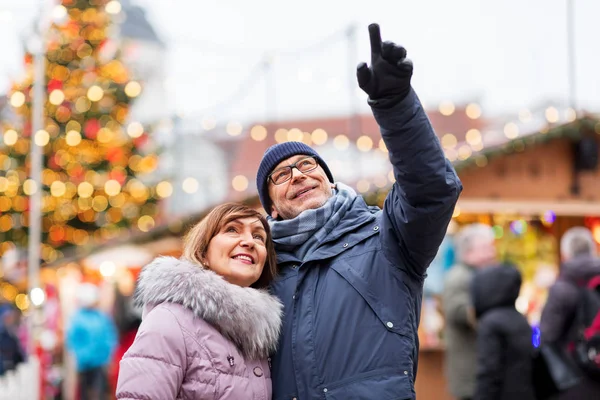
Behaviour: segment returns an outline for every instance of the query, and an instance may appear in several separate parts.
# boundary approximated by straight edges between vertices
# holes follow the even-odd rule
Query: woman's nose
[[[254,241],[252,235],[253,234],[247,234],[242,236],[240,245],[244,247],[254,248]]]

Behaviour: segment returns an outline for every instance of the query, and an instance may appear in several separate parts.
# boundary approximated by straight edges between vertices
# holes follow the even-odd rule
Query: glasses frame
[[[303,174],[305,174],[314,170],[319,166],[318,160],[313,156],[308,156],[300,159],[291,165],[282,167],[275,170],[270,174],[268,175],[268,179],[275,185],[280,185],[290,181],[293,175],[293,168],[297,169],[297,170]],[[289,179],[286,180],[279,183],[276,183],[272,176],[274,174],[285,169],[289,169],[290,171]],[[304,161],[307,159],[313,159],[315,162],[315,167],[305,171],[300,170],[297,166],[300,162]]]

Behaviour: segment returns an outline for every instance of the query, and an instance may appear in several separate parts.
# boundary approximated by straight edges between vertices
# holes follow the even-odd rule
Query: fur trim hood
[[[165,302],[180,304],[214,327],[225,337],[235,344],[243,355],[249,359],[258,359],[267,357],[276,350],[281,327],[282,303],[266,291],[252,288],[245,288],[229,283],[219,275],[194,263],[170,257],[159,257],[143,268],[138,280],[134,301],[137,306],[156,305]]]

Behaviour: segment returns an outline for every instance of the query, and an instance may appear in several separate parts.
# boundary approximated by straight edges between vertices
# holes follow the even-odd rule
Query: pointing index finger
[[[374,23],[369,25],[368,29],[369,31],[371,51],[372,54],[380,54],[382,50],[382,43],[379,24]]]

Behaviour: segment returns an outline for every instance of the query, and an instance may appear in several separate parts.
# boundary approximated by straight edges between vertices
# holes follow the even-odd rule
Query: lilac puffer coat
[[[270,400],[272,392],[269,354],[276,348],[281,323],[281,305],[276,298],[261,290],[239,287],[229,283],[213,272],[187,262],[170,257],[162,257],[145,267],[141,273],[136,294],[136,303],[144,306],[143,321],[134,342],[121,361],[117,389],[117,399],[241,399]]]

